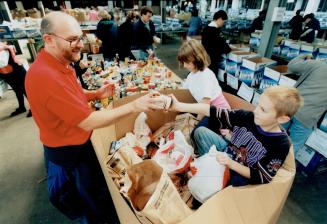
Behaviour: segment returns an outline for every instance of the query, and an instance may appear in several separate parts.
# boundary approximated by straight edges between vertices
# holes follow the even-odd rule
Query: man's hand
[[[161,39],[155,36],[153,36],[153,40],[155,44],[160,44],[161,43]]]
[[[162,106],[161,106],[159,105],[163,103],[163,99],[155,96],[159,96],[157,92],[152,92],[148,94],[141,97],[137,99],[132,102],[134,112],[144,112],[154,110],[162,110]]]
[[[110,84],[103,85],[101,88],[96,91],[96,95],[98,99],[102,99],[110,97],[114,95],[115,91],[115,85],[110,83]]]
[[[221,164],[222,165],[227,165],[225,166],[229,167],[232,160],[231,159],[226,153],[222,152],[218,152],[218,155],[217,153],[216,158],[217,162]]]

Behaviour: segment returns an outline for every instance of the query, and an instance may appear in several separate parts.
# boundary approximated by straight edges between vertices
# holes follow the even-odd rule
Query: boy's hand
[[[169,95],[172,99],[172,102],[170,108],[169,107],[168,111],[178,111],[176,112],[180,111],[179,108],[180,103],[177,99],[173,94],[169,94]]]
[[[218,152],[218,155],[217,153],[216,158],[217,162],[221,164],[222,165],[226,165],[228,167],[230,166],[231,160],[231,159],[226,153],[222,152]]]
[[[144,112],[154,110],[161,110],[162,108],[156,103],[163,103],[163,102],[162,98],[155,97],[160,93],[154,92],[152,92],[148,94],[141,97],[140,97],[132,102],[134,112]]]

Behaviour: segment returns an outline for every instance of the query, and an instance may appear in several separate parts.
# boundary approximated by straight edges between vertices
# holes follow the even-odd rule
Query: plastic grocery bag
[[[131,166],[126,172],[124,179],[124,186],[121,191],[131,203],[136,215],[143,224],[173,224],[178,223],[188,216],[192,214],[192,212],[187,206],[181,198],[172,182],[168,176],[156,162],[152,160],[146,160],[141,163]]]
[[[137,139],[137,144],[135,144],[145,150],[147,145],[149,144],[151,140],[150,136],[151,134],[151,130],[147,124],[146,122],[147,118],[147,115],[143,112],[139,114],[135,121],[134,125],[134,129],[133,131]]]
[[[188,167],[193,158],[192,157],[194,150],[192,146],[187,143],[183,134],[180,130],[172,132],[169,135],[170,140],[165,143],[165,144],[160,146],[160,147],[152,159],[156,161],[167,173],[181,173],[185,171]]]
[[[210,149],[208,153],[196,159],[191,164],[191,170],[195,170],[195,175],[190,179],[188,183],[188,187],[190,191],[194,198],[203,203],[216,193],[226,187],[228,183],[229,179],[229,169],[224,165],[219,164],[216,159],[216,156],[218,152],[214,144]]]

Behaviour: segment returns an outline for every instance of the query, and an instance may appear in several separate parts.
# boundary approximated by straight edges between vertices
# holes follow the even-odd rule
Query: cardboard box
[[[2,26],[1,24],[0,29],[0,38],[12,38],[12,33],[9,27],[7,26]]]
[[[303,45],[301,45],[300,54],[312,54],[314,51],[314,46],[310,45],[301,44]]]
[[[278,85],[281,75],[285,75],[288,74],[288,69],[287,65],[277,65],[279,66],[265,67],[264,72],[264,73],[259,89],[262,90],[263,90],[271,86],[273,86]]]
[[[288,58],[290,59],[294,58],[300,54],[301,44],[297,43],[292,43],[291,45],[290,43],[289,49],[287,55]]]
[[[241,223],[245,224],[262,223],[276,223],[283,207],[295,176],[295,164],[294,159],[292,147],[283,165],[279,170],[271,183],[262,185],[255,185],[240,187],[235,187],[229,186],[212,197],[191,215],[181,222],[183,224],[193,224],[204,223],[208,224],[225,223]],[[108,152],[108,148],[111,142],[124,136],[126,132],[133,130],[134,121],[138,114],[130,114],[118,120],[110,126],[100,129],[94,130],[91,138],[95,151],[103,172],[114,203],[121,223],[124,224],[139,224],[140,222],[136,217],[131,208],[123,197],[107,172],[105,161]],[[166,113],[157,111],[155,112],[149,112],[147,122],[153,131],[157,129],[165,123],[174,120],[176,113]],[[243,108],[249,110],[254,109],[252,105],[241,99],[230,94],[224,94],[232,108]],[[183,102],[195,102],[188,90],[177,90],[173,91],[167,91],[164,93],[174,93],[179,100]],[[140,95],[134,95],[114,102],[113,106],[116,107],[125,104],[138,97]]]
[[[278,83],[279,85],[284,86],[294,87],[297,81],[298,78],[299,77],[294,74],[284,74],[286,75],[281,75],[281,76]]]
[[[229,53],[226,61],[226,65],[225,69],[227,73],[236,76],[234,77],[238,77],[239,75],[239,70],[242,63],[242,59],[244,58],[248,58],[257,56],[257,54],[252,52],[236,51],[232,51],[234,52]]]
[[[319,47],[318,50],[318,54],[316,58],[317,59],[327,59],[327,47]]]
[[[240,74],[239,79],[243,82],[250,86],[254,87],[258,87],[262,79],[263,75],[264,67],[269,66],[276,64],[276,61],[272,60],[268,58],[260,57],[256,57],[252,58],[247,58],[243,59],[242,65],[240,69]]]
[[[253,32],[255,33],[251,33],[250,41],[249,44],[254,46],[258,46],[260,45],[261,35],[262,32]]]
[[[234,51],[243,51],[250,52],[250,46],[247,44],[231,44],[229,45],[233,52]]]
[[[281,48],[281,55],[287,57],[289,50],[290,45],[294,43],[294,41],[290,40],[285,40],[284,43]]]

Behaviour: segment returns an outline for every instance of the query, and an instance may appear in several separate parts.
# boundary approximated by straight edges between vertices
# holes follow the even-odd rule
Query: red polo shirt
[[[28,99],[33,115],[33,117],[40,131],[40,138],[43,144],[50,147],[55,147],[73,145],[79,145],[85,143],[90,137],[92,131],[85,131],[77,126],[79,123],[90,115],[92,111],[88,105],[87,99],[77,79],[74,69],[70,66],[66,67],[55,58],[43,49],[39,54],[27,73],[25,84]]]

